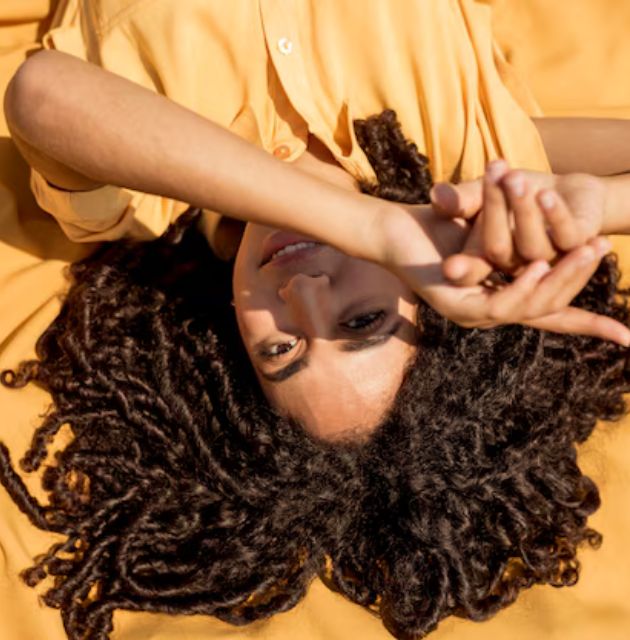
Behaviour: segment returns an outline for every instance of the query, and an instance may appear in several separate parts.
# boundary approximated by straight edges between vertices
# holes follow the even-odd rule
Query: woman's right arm
[[[8,124],[18,146],[30,165],[52,184],[63,189],[82,191],[108,184],[163,196],[222,213],[234,218],[295,230],[331,244],[352,255],[375,259],[380,249],[372,244],[379,241],[375,234],[370,234],[384,207],[382,201],[323,182],[279,160],[221,127],[164,97],[89,63],[57,51],[43,51],[31,57],[18,71],[5,94],[5,110]]]
[[[297,231],[329,244],[350,255],[384,264],[446,317],[466,326],[487,326],[509,322],[538,322],[527,309],[543,272],[536,265],[503,290],[496,293],[476,286],[470,290],[452,285],[442,277],[442,258],[460,250],[466,234],[463,227],[435,216],[430,206],[410,206],[387,202],[325,182],[279,160],[228,131],[172,101],[112,73],[61,52],[45,50],[31,57],[19,70],[8,89],[4,105],[11,133],[30,164],[57,187],[78,190],[113,185],[171,198],[239,219]],[[578,269],[586,282],[591,265],[579,264],[579,256],[567,256],[552,278],[548,278],[542,291],[543,304],[535,307],[545,329],[589,334],[629,342],[626,328],[593,314],[576,316],[576,310],[558,308],[565,270]],[[553,314],[549,316],[547,299],[554,299]]]

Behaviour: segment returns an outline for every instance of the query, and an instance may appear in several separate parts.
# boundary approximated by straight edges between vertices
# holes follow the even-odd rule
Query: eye
[[[371,312],[358,315],[348,321],[341,323],[343,327],[352,331],[366,332],[370,330],[373,330],[382,325],[385,319],[386,313],[382,310],[381,310]]]
[[[298,337],[291,340],[270,345],[263,348],[260,355],[265,359],[272,360],[292,351],[298,345]]]

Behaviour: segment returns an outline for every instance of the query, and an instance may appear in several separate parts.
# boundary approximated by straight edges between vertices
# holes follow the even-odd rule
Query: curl
[[[33,381],[51,392],[53,405],[23,458],[25,470],[38,470],[60,426],[69,424],[74,437],[42,475],[50,505],[39,505],[13,468],[7,448],[0,445],[0,481],[34,526],[66,535],[24,574],[28,585],[54,576],[44,601],[60,610],[69,640],[109,638],[116,609],[211,615],[233,624],[245,624],[294,607],[316,575],[351,600],[379,614],[387,628],[398,638],[422,638],[450,614],[482,621],[517,599],[519,593],[535,584],[573,585],[579,577],[578,547],[599,545],[602,537],[587,524],[600,502],[596,485],[578,469],[576,445],[589,437],[598,419],[617,420],[626,412],[622,395],[630,389],[628,350],[590,337],[554,335],[519,326],[463,331],[421,303],[418,320],[420,346],[389,414],[368,440],[333,444],[314,440],[297,425],[278,415],[265,403],[241,343],[230,303],[230,266],[213,258],[195,224],[199,211],[190,209],[162,238],[150,243],[121,242],[104,245],[95,255],[71,267],[72,284],[59,315],[37,342],[37,359],[2,375],[2,383],[16,388]],[[357,136],[374,167],[379,185],[361,185],[366,192],[406,202],[427,202],[431,182],[427,161],[402,134],[392,111],[356,124]],[[620,289],[616,258],[607,257],[575,304],[628,324],[627,292]]]

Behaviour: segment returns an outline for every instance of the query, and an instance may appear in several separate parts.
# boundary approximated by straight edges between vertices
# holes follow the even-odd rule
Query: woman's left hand
[[[411,206],[392,203],[391,215],[385,216],[385,226],[381,228],[386,254],[380,261],[442,315],[461,326],[472,328],[488,328],[504,324],[523,324],[554,332],[590,335],[630,346],[630,329],[612,319],[570,306],[572,300],[588,282],[596,270],[602,257],[611,247],[605,238],[596,238],[564,255],[552,266],[544,260],[537,260],[524,267],[511,283],[486,281],[468,286],[461,286],[450,281],[444,274],[444,260],[460,252],[468,234],[465,221],[448,219],[426,206]],[[485,259],[479,259],[491,270]]]
[[[561,254],[574,250],[600,235],[605,227],[606,187],[602,179],[586,174],[572,174],[560,176],[530,171],[510,170],[506,162],[501,160],[490,163],[483,178],[457,185],[445,184],[436,185],[433,191],[434,206],[448,218],[461,217],[473,222],[469,237],[461,253],[445,259],[444,274],[450,281],[462,285],[472,285],[484,280],[494,268],[507,273],[516,273],[526,264],[536,260],[555,261]]]

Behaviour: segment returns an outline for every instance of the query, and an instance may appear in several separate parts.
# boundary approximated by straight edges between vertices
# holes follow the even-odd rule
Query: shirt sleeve
[[[53,215],[68,238],[76,242],[112,241],[125,237],[147,240],[161,235],[172,221],[176,219],[187,207],[180,202],[109,185],[87,191],[69,191],[57,188],[46,181],[40,174],[33,170],[31,174],[31,188],[40,207]]]
[[[89,242],[119,239],[123,237],[146,239],[159,236],[187,208],[186,204],[170,199],[108,185],[93,190],[76,192],[59,189],[47,182],[41,174],[33,170],[31,176],[31,188],[40,207],[54,216],[68,237],[75,242]],[[129,79],[157,93],[159,80],[151,70],[151,62],[141,58],[139,47],[128,35],[114,28],[105,30],[94,15],[84,8],[80,10],[77,3],[70,1],[52,28],[43,38],[43,47],[69,53]]]

